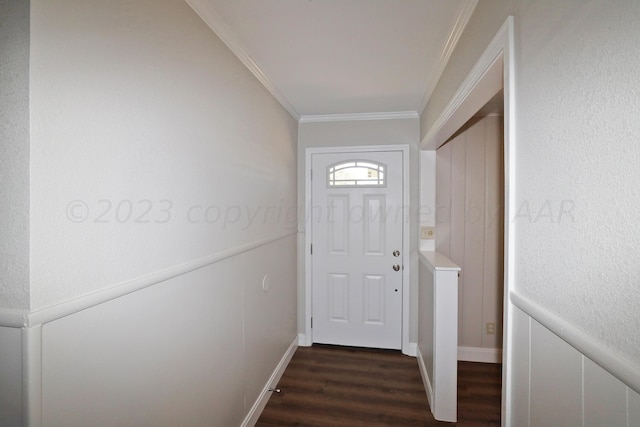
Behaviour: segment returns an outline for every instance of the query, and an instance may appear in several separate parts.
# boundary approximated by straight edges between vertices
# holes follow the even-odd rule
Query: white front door
[[[312,239],[312,306],[313,342],[321,343],[379,348],[402,349],[402,329],[403,223],[405,215],[403,207],[403,151],[374,152],[312,154],[312,204],[311,217]]]

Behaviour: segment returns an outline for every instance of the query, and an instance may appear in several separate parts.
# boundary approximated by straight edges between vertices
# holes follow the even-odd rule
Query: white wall
[[[517,295],[542,307],[585,334],[595,345],[577,350],[584,355],[594,350],[606,355],[606,368],[624,382],[633,383],[636,391],[640,388],[640,339],[637,309],[640,298],[637,279],[640,275],[640,226],[634,213],[640,209],[640,197],[630,190],[640,185],[637,167],[640,162],[640,122],[636,119],[639,103],[636,69],[640,66],[640,46],[634,36],[640,16],[640,4],[633,0],[552,1],[488,0],[479,3],[445,70],[421,119],[421,134],[426,134],[509,14],[515,15],[515,183],[515,214],[513,218],[515,250],[513,292]],[[559,371],[555,381],[546,376],[535,384],[539,393],[553,390],[556,383],[571,374]],[[527,384],[514,379],[508,396],[519,396]],[[531,407],[531,420],[544,419],[544,408],[536,405]],[[552,355],[563,343],[551,339],[544,351]],[[580,357],[567,359],[572,369]],[[616,359],[629,369],[615,369]],[[519,405],[513,397],[513,408]]]
[[[0,310],[0,326],[17,322],[24,327],[2,334],[3,352],[11,356],[0,363],[0,376],[11,379],[11,386],[0,389],[2,416],[19,414],[29,426],[142,425],[239,425],[255,410],[279,371],[279,365],[296,347],[296,163],[297,123],[182,0],[114,1],[31,1],[29,85],[30,95],[30,161],[25,167],[18,156],[11,162],[21,171],[31,171],[31,182],[19,194],[30,202],[30,282],[31,310],[24,316],[14,310]],[[6,406],[7,398],[21,392],[27,400]]]
[[[29,102],[29,1],[0,0],[0,56],[0,124],[0,193],[0,265],[0,308],[9,309],[28,309],[30,305],[29,294]]]
[[[183,1],[83,2],[60,0],[32,2],[31,23],[31,205],[32,299],[34,310],[65,301],[236,246],[297,229],[295,214],[287,216],[288,208],[295,205],[296,122]]]
[[[305,149],[315,147],[332,147],[405,144],[410,146],[410,181],[409,185],[410,201],[410,213],[409,222],[410,232],[411,288],[409,341],[413,343],[417,342],[417,286],[418,264],[417,259],[418,231],[419,181],[420,180],[419,169],[420,157],[418,148],[419,122],[417,118],[405,119],[356,120],[325,122],[301,122],[298,131],[298,199],[302,207],[305,199]],[[304,265],[304,245],[300,245],[299,249],[300,253],[298,299],[298,327],[301,333],[304,329],[305,310]],[[305,222],[301,220],[298,224],[298,229],[301,236],[305,233]]]

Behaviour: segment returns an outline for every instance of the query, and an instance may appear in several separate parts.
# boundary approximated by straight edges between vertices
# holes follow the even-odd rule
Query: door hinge
[[[313,178],[313,171],[311,168],[310,173],[310,180],[314,179]]]
[[[313,316],[311,319],[311,328],[313,328]]]
[[[310,247],[310,253],[312,256],[313,252],[313,244],[311,244]]]

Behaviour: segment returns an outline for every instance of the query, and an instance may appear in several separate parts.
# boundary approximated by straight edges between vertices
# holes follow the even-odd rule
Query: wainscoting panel
[[[18,328],[4,327],[0,327],[0,426],[7,427],[17,427],[22,426],[22,391],[21,330]]]
[[[566,344],[558,337],[550,332],[543,326],[534,320],[531,324],[531,426],[545,426],[582,427],[581,419],[582,403],[581,399],[582,391],[582,360],[579,352]]]
[[[222,425],[240,425],[243,412],[243,289],[236,272],[243,269],[239,258],[232,258],[129,295],[49,323],[43,326],[43,425],[47,427],[135,425],[173,426]]]
[[[512,422],[507,425],[516,426],[526,426],[529,424],[523,424],[512,421],[517,420],[528,420],[529,416],[530,392],[529,388],[530,356],[530,318],[526,314],[516,307],[513,307],[513,313],[511,327],[511,336],[513,337],[512,348],[511,369],[512,377],[511,404],[511,416]]]
[[[626,386],[620,381],[585,356],[584,361],[584,427],[627,427],[626,406]]]
[[[262,389],[268,381],[271,374],[296,335],[296,267],[282,267],[282,260],[296,260],[295,236],[270,244],[268,250],[249,252],[243,255],[243,265],[253,267],[245,270],[245,295],[244,299],[245,345],[245,384],[244,389],[246,404],[250,407],[257,400]]]
[[[257,401],[270,378],[296,338],[295,234],[188,272],[160,283],[46,323],[42,327],[42,427],[106,426],[239,426]]]
[[[616,357],[610,351],[601,353],[609,355],[597,364],[582,352],[593,351],[593,343],[586,344],[585,348],[575,347],[569,344],[580,332],[551,315],[545,313],[544,309],[524,297],[512,294],[512,300],[517,301],[518,306],[512,305],[511,335],[510,382],[507,386],[510,398],[509,417],[506,425],[512,427],[546,427],[550,426],[603,427],[640,427],[640,395],[626,383],[611,373],[620,371]],[[541,317],[539,321],[529,313],[538,313]],[[634,377],[628,380],[634,384]]]
[[[640,426],[640,395],[634,391],[628,388],[627,391],[628,399],[627,397],[628,405],[628,427],[636,426]]]

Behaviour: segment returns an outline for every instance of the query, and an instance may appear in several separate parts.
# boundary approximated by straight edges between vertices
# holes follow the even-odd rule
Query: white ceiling
[[[421,113],[454,47],[478,0],[186,0],[205,21],[263,83],[296,119],[308,120],[335,119],[335,115],[358,115],[411,112],[415,115]]]

